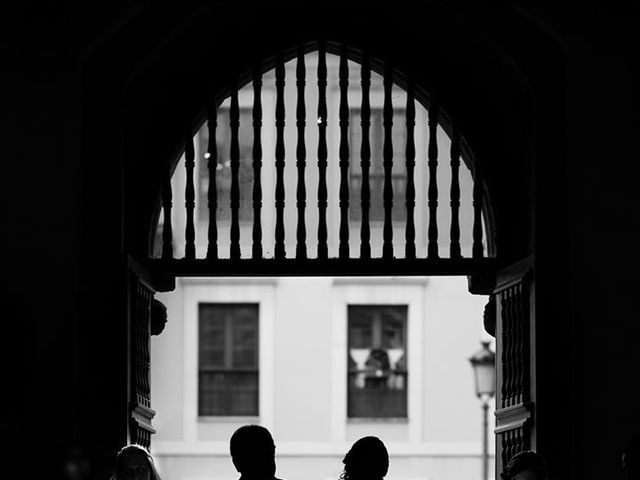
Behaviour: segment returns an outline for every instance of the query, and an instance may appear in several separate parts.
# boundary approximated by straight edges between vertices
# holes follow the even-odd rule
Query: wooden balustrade
[[[328,238],[327,219],[328,197],[327,181],[328,153],[326,132],[327,128],[328,116],[326,93],[327,83],[326,46],[320,41],[318,53],[317,80],[319,97],[318,104],[318,149],[317,153],[318,159],[318,170],[319,176],[317,197],[318,199],[318,249],[317,251],[318,259],[324,260],[328,258]]]
[[[260,70],[256,68],[253,73],[253,91],[254,95],[252,112],[253,126],[253,151],[252,149],[254,178],[252,199],[253,203],[252,258],[257,259],[262,258],[263,254],[262,239],[261,213],[262,205],[262,185],[261,180],[262,158],[261,127],[262,129],[262,103],[261,99],[262,77]]]
[[[281,55],[279,55],[276,62],[275,72],[276,76],[275,84],[276,88],[276,107],[275,114],[276,136],[275,159],[276,176],[275,199],[276,218],[275,233],[275,259],[284,259],[286,255],[285,248],[285,234],[284,219],[285,197],[284,171],[285,165],[285,142],[284,138],[285,116],[284,91],[285,81],[285,72],[284,61]]]
[[[150,326],[151,304],[154,293],[148,282],[144,281],[139,270],[132,261],[129,266],[128,281],[129,315],[130,349],[128,353],[130,373],[129,400],[130,415],[129,419],[130,441],[149,448],[151,435],[155,431],[151,424],[155,414],[151,408],[150,367]]]
[[[194,219],[195,201],[195,191],[194,178],[195,162],[193,138],[189,129],[185,137],[185,164],[186,176],[185,199],[186,222],[185,233],[185,258],[192,260],[195,259],[195,223]]]
[[[217,220],[217,207],[218,203],[217,196],[217,184],[216,180],[217,174],[217,153],[216,138],[217,116],[215,108],[210,108],[208,114],[208,140],[207,151],[205,155],[207,162],[207,167],[209,175],[207,200],[208,210],[208,218],[209,220],[207,233],[208,245],[206,258],[211,260],[218,259],[218,248],[217,241],[218,237]]]
[[[360,153],[361,157],[362,184],[361,187],[361,239],[360,258],[367,259],[371,257],[371,245],[370,243],[371,235],[369,219],[369,214],[371,202],[371,192],[369,182],[369,175],[371,164],[370,129],[371,125],[370,90],[371,84],[371,70],[369,57],[366,51],[363,56],[363,60],[361,68],[361,87],[362,91],[361,110],[361,125],[362,137]]]
[[[236,83],[229,86],[228,108],[229,123],[221,126],[216,122],[221,105],[211,106],[207,113],[208,144],[199,148],[198,161],[203,153],[206,161],[197,167],[208,172],[208,181],[197,185],[201,189],[206,184],[206,202],[201,199],[198,209],[207,208],[206,254],[202,260],[209,262],[252,260],[330,260],[329,248],[338,248],[331,255],[343,260],[429,260],[423,265],[440,265],[436,268],[444,272],[443,261],[456,262],[466,259],[480,260],[486,258],[483,219],[485,208],[480,166],[463,159],[467,151],[457,124],[442,110],[432,95],[428,101],[426,118],[416,113],[416,101],[426,97],[418,94],[410,78],[406,79],[404,93],[394,84],[397,74],[388,62],[376,67],[382,81],[382,90],[376,101],[382,101],[381,119],[374,129],[371,101],[372,66],[368,51],[360,54],[359,82],[350,82],[350,76],[357,72],[350,60],[354,53],[344,45],[330,48],[337,53],[337,78],[328,78],[327,43],[319,42],[316,51],[309,53],[302,44],[295,50],[295,121],[287,122],[285,53],[277,54],[275,61],[275,86],[273,118],[273,151],[264,152],[263,72],[259,65],[251,72],[249,89],[254,90],[251,108],[252,138],[249,148],[242,147],[242,119],[239,102],[240,89]],[[172,208],[172,186],[166,179],[162,192],[162,247],[160,256],[163,261],[173,261],[175,248],[184,252],[184,260],[196,261],[196,198],[194,140],[191,127],[185,137],[184,246],[177,246],[171,222],[179,212]],[[450,135],[450,185],[439,185],[439,157],[438,130],[446,128]],[[318,181],[314,197],[308,198],[308,137],[317,139],[316,166],[310,173]],[[313,87],[317,102],[317,129],[308,129],[306,96]],[[438,204],[440,191],[448,192],[450,225],[439,225],[439,213],[446,206]],[[469,165],[473,185],[462,199],[461,170]],[[337,108],[329,109],[328,83],[336,79]],[[372,251],[372,229],[381,233],[382,252],[374,255]],[[286,158],[295,154],[296,182],[290,182]],[[229,167],[228,190],[222,189],[218,183],[224,180],[217,170]],[[217,137],[223,128],[228,130],[225,152],[221,152]],[[380,156],[373,165],[373,141],[381,143]],[[274,187],[263,185],[266,172],[274,172]],[[313,64],[317,82],[309,83],[307,65]],[[442,248],[445,226],[449,231],[449,249]],[[315,258],[309,258],[309,240],[316,241]],[[218,209],[228,202],[231,216],[218,214]],[[287,124],[295,127],[295,139],[287,140]],[[317,221],[317,228],[309,239],[310,217]],[[266,237],[274,240],[274,253],[263,244]],[[359,230],[359,249],[350,249],[356,242],[350,237]],[[355,128],[360,136],[359,145],[351,145]],[[285,241],[295,244],[295,254],[286,251]],[[463,232],[469,249],[467,257],[462,247]],[[360,97],[356,108],[349,105],[356,94]],[[253,178],[249,193],[245,192],[247,178]],[[404,229],[404,249],[400,248],[400,231]],[[462,207],[467,208],[469,220],[461,216]],[[228,245],[219,244],[227,230]],[[333,138],[327,128],[331,124],[337,133]],[[329,177],[335,164],[338,177]],[[228,165],[219,164],[221,157],[228,158]],[[398,113],[404,113],[404,122],[397,121]],[[374,201],[383,208],[374,213]],[[222,190],[228,192],[228,198],[220,198]],[[291,211],[285,202],[296,202]],[[393,145],[399,137],[407,142]],[[263,217],[273,219],[273,223],[266,224]],[[331,148],[333,140],[339,142],[336,149]],[[352,115],[359,107],[359,116]],[[509,303],[508,294],[503,301]]]
[[[339,154],[340,183],[339,190],[339,206],[340,210],[339,231],[339,258],[349,258],[349,223],[348,219],[349,201],[349,145],[348,141],[349,129],[349,115],[348,92],[349,76],[346,46],[343,45],[340,53],[339,76],[340,99],[339,114],[340,137]]]
[[[305,137],[306,115],[305,101],[304,97],[306,72],[303,47],[299,45],[297,53],[297,63],[296,74],[297,96],[296,122],[297,130],[297,146],[296,150],[298,179],[297,188],[297,233],[296,258],[301,259],[307,257],[305,212],[306,204],[306,190],[305,179],[306,157]]]
[[[496,459],[499,472],[515,454],[531,448],[533,422],[534,400],[531,396],[531,386],[530,372],[532,363],[531,340],[533,333],[530,328],[531,311],[530,302],[533,277],[529,259],[522,262],[510,271],[498,273],[494,293],[496,312],[496,350],[501,353],[497,361],[497,379],[499,387],[496,400],[496,426],[495,431],[501,455]]]

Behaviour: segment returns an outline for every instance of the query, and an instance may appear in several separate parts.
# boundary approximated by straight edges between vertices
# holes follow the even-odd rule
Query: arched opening
[[[292,50],[294,59],[285,62],[286,54],[278,53],[274,68],[263,73],[264,66],[256,66],[244,87],[236,80],[206,110],[193,138],[188,128],[184,151],[162,189],[162,216],[152,237],[151,256],[174,273],[188,274],[189,269],[204,273],[268,273],[291,269],[291,273],[350,273],[375,269],[375,260],[385,260],[385,273],[404,268],[406,273],[473,274],[490,265],[482,260],[495,255],[494,229],[488,193],[473,155],[451,117],[411,79],[363,53],[335,44],[322,42]],[[277,266],[262,262],[267,259],[278,260]],[[186,260],[179,265],[171,262],[174,258]],[[399,259],[412,261],[389,265]],[[359,57],[360,65],[348,57]]]
[[[173,303],[184,306],[180,323],[181,344],[170,348],[178,365],[182,361],[185,397],[179,404],[184,411],[182,427],[188,437],[182,447],[163,440],[161,455],[171,464],[172,455],[201,454],[210,447],[221,456],[220,444],[239,423],[256,421],[273,426],[274,364],[283,359],[269,358],[263,366],[263,349],[273,352],[275,346],[263,339],[276,336],[275,317],[284,325],[295,315],[270,309],[274,298],[286,291],[293,306],[312,305],[313,296],[343,298],[328,305],[327,316],[336,324],[329,330],[339,337],[326,345],[335,365],[324,370],[345,370],[328,382],[347,386],[329,402],[338,406],[331,414],[333,442],[318,443],[326,455],[337,455],[352,436],[380,428],[397,441],[410,436],[409,449],[422,450],[423,457],[437,456],[438,445],[424,446],[422,417],[427,399],[421,395],[423,374],[436,371],[422,368],[424,315],[443,325],[461,291],[459,281],[451,288],[449,279],[426,276],[489,273],[495,247],[487,221],[491,213],[478,168],[474,168],[471,152],[451,120],[432,98],[415,95],[411,80],[379,65],[379,72],[347,59],[347,49],[336,48],[337,55],[301,51],[291,61],[280,55],[274,68],[240,88],[233,86],[210,108],[193,137],[187,132],[185,153],[179,159],[163,192],[163,216],[156,231],[151,263],[156,272],[194,278],[178,281],[179,300]],[[256,348],[247,371],[233,372],[234,338],[232,323],[243,323]],[[366,365],[375,349],[395,358],[382,390],[369,391]],[[478,326],[485,300],[476,298],[456,313]],[[462,463],[475,461],[475,446],[444,451]],[[220,365],[193,355],[198,350],[216,350]],[[229,345],[217,349],[205,343],[212,330]],[[440,295],[451,303],[434,308],[433,299],[425,303],[424,296]],[[437,332],[428,340],[454,336],[455,322],[445,331]],[[318,71],[326,70],[327,85],[316,90]],[[382,348],[383,332],[389,330],[395,339]],[[254,276],[290,275],[286,282]],[[406,423],[405,427],[378,424],[378,420]],[[292,275],[324,275],[302,281]],[[412,355],[412,373],[408,373],[407,352]],[[391,253],[385,253],[385,243],[391,239]],[[469,341],[458,336],[458,348]],[[373,339],[363,341],[363,330]],[[325,221],[324,249],[321,232]],[[441,351],[441,361],[451,360]],[[466,359],[457,354],[466,370]],[[378,276],[368,280],[356,275]],[[406,91],[393,81],[404,82]],[[345,355],[334,353],[343,346]]]
[[[302,23],[285,26],[300,30],[295,36],[290,29],[273,37],[274,27],[283,26],[284,17],[254,18],[251,40],[225,49],[225,42],[235,33],[230,25],[214,31],[215,41],[202,48],[194,43],[187,30],[202,33],[211,19],[205,15],[190,19],[195,29],[181,27],[174,38],[177,47],[169,54],[157,56],[127,79],[127,116],[123,168],[124,214],[122,228],[124,252],[131,257],[128,294],[130,305],[138,287],[145,282],[150,291],[172,289],[171,282],[176,276],[208,274],[215,263],[217,275],[255,274],[264,276],[276,270],[280,275],[313,274],[312,265],[319,270],[315,274],[343,271],[342,275],[379,275],[396,271],[397,275],[470,274],[472,291],[487,293],[494,291],[496,270],[506,267],[530,252],[533,225],[528,166],[528,133],[511,121],[512,117],[529,119],[527,88],[518,69],[502,52],[474,43],[476,32],[456,23],[454,18],[430,17],[405,24],[393,23],[394,38],[377,38],[377,32],[387,31],[387,18],[379,12],[358,13],[361,18],[373,19],[377,28],[360,28],[366,34],[355,43],[370,45],[375,53],[408,72],[439,99],[444,110],[456,118],[478,157],[473,167],[481,167],[494,198],[492,215],[497,220],[486,237],[493,238],[496,229],[501,232],[500,257],[479,256],[452,260],[446,258],[382,259],[329,258],[325,261],[292,259],[239,260],[219,259],[215,262],[195,258],[195,237],[193,258],[175,259],[148,259],[156,229],[150,225],[156,217],[161,183],[170,181],[169,175],[202,120],[203,99],[222,98],[231,78],[239,85],[237,72],[250,71],[266,51],[277,51],[294,38],[321,37],[329,31],[347,31],[352,27],[344,22],[334,28],[326,14],[310,20],[314,27],[303,33]],[[505,432],[497,441],[507,444],[500,461],[527,446],[529,432],[518,430],[527,419],[503,416]],[[505,301],[512,299],[508,309],[502,309],[502,299],[496,302],[496,323],[520,311],[514,304],[524,290],[510,288],[524,278],[523,270],[516,269],[504,275]],[[508,405],[516,406],[522,378],[509,371]],[[478,69],[487,68],[495,74],[490,80],[467,81],[468,66]],[[132,376],[131,392],[147,388],[143,360],[140,371]],[[206,51],[218,54],[206,69],[193,60]],[[143,410],[131,414],[138,426],[151,428]],[[522,330],[512,330],[497,342],[521,341]],[[419,60],[414,51],[404,47],[408,41],[422,49]],[[520,357],[529,353],[522,349],[505,349],[512,356]],[[137,314],[144,323],[144,308],[142,304],[138,313],[130,307],[131,321]],[[170,79],[154,84],[153,79],[162,77],[163,73],[171,72]],[[506,367],[521,370],[528,366],[528,361]],[[129,438],[136,438],[136,425],[129,430]],[[500,178],[509,178],[514,180],[500,185]],[[128,365],[132,365],[137,354],[133,351]],[[354,40],[353,36],[345,34],[336,37]],[[255,40],[263,37],[268,40],[263,44]],[[239,18],[230,23],[238,27]],[[194,72],[207,74],[193,77]],[[415,29],[405,29],[410,23]],[[131,266],[137,261],[140,268]],[[438,38],[445,31],[448,36]]]

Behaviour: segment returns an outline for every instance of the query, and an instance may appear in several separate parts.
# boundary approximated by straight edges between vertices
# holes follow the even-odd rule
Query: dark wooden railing
[[[317,70],[318,82],[318,93],[319,97],[318,104],[318,166],[319,175],[318,190],[318,209],[319,213],[318,228],[318,259],[325,260],[328,258],[328,239],[327,218],[328,198],[327,181],[328,153],[326,132],[328,119],[328,113],[326,96],[327,82],[327,76],[326,53],[325,46],[321,42],[318,52],[318,65]]]
[[[360,258],[367,259],[371,258],[371,249],[370,240],[371,236],[369,218],[370,200],[371,194],[369,182],[369,172],[371,164],[371,152],[369,136],[371,121],[370,95],[371,77],[371,72],[368,55],[365,51],[361,68],[361,87],[362,91],[361,112],[361,121],[362,137],[360,154],[361,158],[362,181],[361,190],[361,214],[362,218],[361,229],[361,241]]]
[[[377,271],[376,261],[388,271],[392,262],[401,272],[421,274],[471,274],[486,271],[492,263],[487,253],[483,213],[486,208],[479,166],[470,162],[458,126],[439,106],[435,97],[418,96],[411,79],[405,79],[406,104],[395,106],[393,100],[394,81],[399,77],[388,62],[375,68],[382,74],[382,162],[383,188],[372,189],[372,111],[371,106],[372,62],[366,51],[357,58],[361,64],[359,82],[353,82],[361,91],[359,126],[350,116],[350,67],[348,58],[352,52],[344,45],[330,47],[338,56],[337,88],[338,105],[336,118],[328,118],[328,98],[327,45],[321,42],[317,49],[317,82],[307,82],[307,52],[302,45],[294,52],[296,97],[294,122],[286,119],[285,96],[286,73],[284,53],[277,55],[275,61],[275,110],[273,119],[263,118],[263,73],[259,66],[251,73],[250,83],[253,91],[251,163],[241,161],[239,89],[237,83],[229,86],[229,125],[217,125],[218,106],[211,106],[207,113],[208,138],[202,168],[208,170],[206,256],[196,257],[196,198],[194,176],[195,161],[193,128],[189,128],[185,138],[185,197],[184,248],[176,246],[171,222],[174,193],[168,178],[163,186],[160,259],[176,274],[231,273],[252,270],[254,274],[268,271],[275,261],[279,272],[311,274],[343,270],[365,274]],[[472,189],[465,198],[471,198],[472,224],[463,230],[471,233],[468,243],[471,255],[465,258],[461,246],[461,167],[464,154],[474,180]],[[228,154],[230,171],[230,188],[226,198],[220,198],[217,171],[221,154],[216,136],[222,127],[229,129]],[[252,223],[250,249],[242,227],[241,189],[246,188],[240,180],[248,175],[253,178],[251,189]],[[328,173],[336,161],[339,174],[337,194],[338,218],[329,218],[330,191]],[[287,202],[295,203],[295,253],[288,256],[284,242],[291,243],[294,237],[287,229]],[[316,127],[308,123],[305,93],[314,88],[318,99]],[[274,150],[267,155],[273,164],[264,166],[264,125],[275,126]],[[446,128],[450,134],[451,146],[446,163],[441,161],[437,134],[439,128]],[[439,192],[449,192],[450,225],[438,225],[438,212],[447,206],[438,204]],[[400,202],[394,192],[394,176],[400,168],[406,168],[405,198]],[[264,199],[263,166],[274,170],[276,179],[272,197]],[[354,220],[349,218],[350,209],[359,208],[359,248],[351,250]],[[313,128],[317,141],[315,164],[309,162],[305,133]],[[404,249],[398,249],[398,221],[393,213],[404,208]],[[372,251],[372,232],[375,226],[382,234],[381,257],[375,257]],[[327,125],[337,126],[337,159],[331,153]],[[285,168],[288,159],[295,155],[296,183],[286,181]],[[427,98],[428,122],[417,122],[416,104]],[[438,166],[450,165],[450,185],[438,185]],[[360,191],[350,190],[350,172],[359,165],[361,178]],[[371,219],[373,199],[382,203],[382,223],[373,224]],[[296,127],[295,148],[288,148],[284,130],[287,123]],[[305,176],[310,169],[317,180],[315,199],[310,198]],[[417,155],[416,134],[429,137],[425,155]],[[308,213],[312,208],[317,219],[317,230],[309,237]],[[394,145],[395,128],[405,128],[406,144]],[[221,222],[216,213],[220,206],[230,206],[230,217]],[[350,134],[356,128],[361,132],[361,144],[350,146]],[[263,243],[266,229],[275,242],[272,255]],[[416,212],[425,212],[419,224],[426,226],[426,232],[417,234]],[[274,224],[263,224],[262,217],[266,210],[274,212]],[[449,249],[442,248],[441,232],[449,230]],[[229,245],[220,245],[220,232],[229,229]],[[403,110],[405,121],[394,126],[394,115]],[[329,245],[336,239],[337,257],[330,258]],[[174,259],[174,249],[184,252],[184,259]],[[424,172],[428,179],[416,178],[416,171]],[[329,238],[329,231],[337,232],[337,239]],[[239,262],[249,265],[247,270],[238,267]],[[426,186],[417,191],[417,181]],[[309,241],[318,243],[310,249]],[[396,162],[402,154],[404,162]]]
[[[526,259],[510,271],[498,273],[496,280],[497,284],[494,293],[496,313],[496,349],[499,354],[497,361],[497,370],[496,427],[495,431],[501,457],[496,458],[499,472],[516,453],[532,448],[533,420],[535,403],[532,394],[532,387],[531,369],[533,364],[531,342],[534,337],[531,328],[531,303],[533,284],[533,276],[530,258]]]
[[[129,342],[128,363],[130,371],[128,376],[130,380],[129,389],[129,441],[149,448],[151,436],[155,431],[152,424],[155,413],[151,408],[150,365],[150,328],[151,304],[155,293],[148,280],[144,278],[141,269],[131,260],[128,266],[128,291],[129,315],[128,319],[129,329]]]
[[[209,140],[205,156],[207,159],[207,166],[209,175],[207,203],[208,207],[209,217],[208,237],[207,259],[214,260],[218,258],[217,240],[218,236],[217,223],[216,215],[218,202],[217,197],[217,184],[216,180],[217,160],[216,133],[217,122],[215,109],[209,109],[208,124]]]

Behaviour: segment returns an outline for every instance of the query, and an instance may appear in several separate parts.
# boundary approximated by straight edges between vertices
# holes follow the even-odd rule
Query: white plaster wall
[[[481,480],[481,457],[477,454],[445,454],[402,456],[394,455],[391,450],[390,466],[387,478],[394,480],[433,480],[444,479],[467,480]],[[162,479],[189,480],[237,479],[239,476],[228,457],[220,456],[182,455],[184,456],[159,457],[159,468]],[[307,457],[276,453],[277,470],[276,477],[286,480],[304,480],[308,479],[327,480],[338,480],[343,466],[342,462],[343,454],[323,454]],[[489,462],[489,471],[493,472],[493,457]],[[489,480],[494,478],[490,472]]]
[[[426,292],[424,340],[424,414],[423,439],[428,442],[479,441],[481,425],[481,410],[480,401],[475,397],[473,372],[467,359],[481,348],[479,340],[493,340],[483,329],[482,316],[488,297],[471,295],[467,292],[466,277],[439,277],[430,279]],[[493,414],[490,410],[489,422],[493,423]]]
[[[167,306],[168,321],[162,334],[151,338],[151,370],[150,377],[152,396],[152,407],[157,413],[153,423],[159,433],[157,439],[174,441],[183,439],[183,399],[182,376],[184,361],[183,338],[183,289],[181,283],[177,280],[175,292],[167,293],[160,293],[155,296]]]
[[[331,357],[331,312],[330,295],[331,279],[323,278],[305,279],[304,278],[281,278],[277,292],[275,390],[275,434],[283,441],[329,441],[331,437],[330,423],[331,413],[331,394],[332,382],[330,365]]]

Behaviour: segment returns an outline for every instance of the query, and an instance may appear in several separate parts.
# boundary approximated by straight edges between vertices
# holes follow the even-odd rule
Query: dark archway
[[[536,77],[539,52],[520,52],[517,45],[506,45],[507,40],[487,35],[493,21],[485,17],[434,8],[428,17],[415,18],[405,15],[390,15],[387,10],[322,10],[310,18],[303,9],[285,17],[277,8],[248,14],[229,8],[219,10],[210,4],[193,11],[182,12],[181,22],[170,21],[168,12],[157,10],[95,54],[88,67],[89,119],[95,121],[87,136],[87,153],[99,161],[87,167],[87,176],[106,174],[113,182],[104,181],[98,189],[88,192],[91,215],[106,211],[106,217],[87,219],[88,229],[99,224],[98,232],[107,232],[100,244],[111,245],[110,254],[96,264],[107,269],[122,268],[121,253],[139,260],[147,257],[157,197],[164,176],[183,150],[184,131],[199,117],[202,107],[201,99],[223,90],[235,73],[249,70],[260,59],[291,44],[326,37],[367,49],[380,58],[394,58],[394,65],[440,99],[440,104],[451,116],[455,116],[482,169],[494,208],[494,220],[500,246],[494,270],[500,269],[534,253],[536,216],[534,212],[534,158],[558,143],[554,139],[537,140],[541,130],[557,135],[561,129],[554,119],[544,125],[534,108],[536,95],[549,79]],[[117,64],[128,43],[147,24],[158,35],[150,42],[154,47],[123,55],[128,61]],[[524,26],[543,42],[537,46],[550,53],[546,61],[559,62],[555,46],[512,11],[507,19]],[[493,279],[487,278],[473,287],[487,292],[493,288]],[[101,93],[116,99],[116,106],[103,106]],[[112,336],[124,348],[122,328]],[[120,192],[104,191],[107,184],[122,186]],[[87,259],[94,257],[93,246],[87,246]],[[95,294],[86,300],[92,305],[101,295]],[[106,359],[98,363],[109,371]],[[158,278],[151,278],[150,283],[158,286]]]

